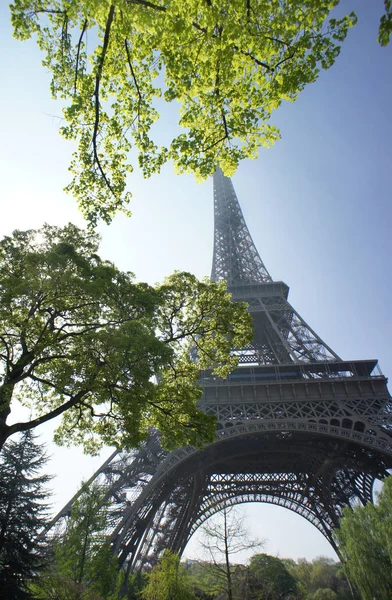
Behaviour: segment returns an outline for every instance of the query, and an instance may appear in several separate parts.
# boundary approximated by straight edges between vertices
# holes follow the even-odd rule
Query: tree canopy
[[[270,146],[281,135],[269,118],[284,100],[293,101],[304,87],[317,79],[320,70],[333,66],[349,28],[357,21],[354,12],[339,19],[330,14],[339,0],[174,0],[14,0],[11,7],[15,38],[23,40],[35,35],[45,56],[43,63],[52,73],[51,91],[53,96],[65,101],[64,118],[60,131],[66,139],[75,140],[78,145],[70,166],[73,179],[66,189],[75,195],[84,214],[93,226],[100,218],[109,223],[117,210],[125,210],[131,195],[126,189],[127,174],[132,172],[135,155],[145,177],[157,172],[167,160],[172,160],[178,172],[193,172],[200,180],[212,174],[219,162],[226,175],[232,175],[241,159],[256,157],[259,146]],[[167,147],[154,141],[154,124],[159,118],[157,99],[179,104],[179,125]],[[381,41],[387,43],[390,26],[390,0],[386,4]]]
[[[364,600],[381,600],[392,597],[392,477],[388,477],[379,495],[377,504],[374,505],[370,503],[365,506],[358,506],[353,509],[345,509],[336,535],[339,543],[339,549],[345,571],[348,577],[358,588]]]
[[[251,319],[245,304],[232,303],[224,282],[199,281],[190,274],[177,272],[157,287],[134,282],[131,274],[123,272],[97,255],[99,237],[72,225],[62,228],[47,226],[38,231],[18,231],[0,241],[0,446],[13,433],[31,429],[60,415],[64,417],[55,437],[57,442],[83,444],[85,451],[93,452],[104,443],[126,448],[136,446],[146,438],[151,427],[161,430],[163,444],[168,448],[190,443],[198,446],[213,439],[215,422],[196,407],[202,392],[197,384],[200,369],[212,369],[215,374],[226,377],[238,361],[231,351],[233,347],[243,347],[252,337]],[[18,399],[33,412],[30,420],[8,424],[13,402]]]
[[[297,582],[295,578],[289,571],[282,560],[276,557],[265,554],[256,554],[250,560],[248,569],[249,573],[248,576],[249,596],[250,600],[273,600],[276,598],[284,598],[290,595],[295,598],[297,590]]]

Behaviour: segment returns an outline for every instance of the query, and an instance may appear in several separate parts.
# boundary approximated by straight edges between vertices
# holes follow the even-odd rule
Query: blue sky
[[[336,65],[305,90],[294,104],[285,104],[272,121],[281,128],[282,138],[272,150],[261,150],[258,160],[242,162],[233,180],[247,223],[262,258],[274,279],[285,281],[291,288],[290,301],[308,323],[344,359],[378,358],[385,374],[392,374],[392,326],[390,312],[392,241],[391,222],[392,121],[390,117],[392,92],[392,47],[380,48],[376,41],[379,18],[383,9],[383,0],[346,0],[341,3],[341,10],[356,10],[360,22],[349,34]],[[72,147],[57,135],[61,108],[48,97],[49,76],[40,66],[41,57],[33,42],[18,42],[12,39],[5,2],[0,5],[0,71],[2,86],[0,118],[0,168],[2,199],[0,236],[18,229],[37,228],[44,222],[63,224],[69,221],[84,224],[73,199],[61,191],[69,180],[67,169]],[[134,195],[131,220],[119,215],[110,227],[99,227],[103,237],[101,254],[123,269],[135,272],[138,279],[154,283],[176,269],[191,271],[200,276],[210,275],[213,225],[212,182],[197,184],[191,176],[175,176],[171,165],[167,165],[160,176],[144,181],[136,171],[129,182]],[[295,557],[332,553],[320,533],[298,516],[276,507],[258,506],[246,507],[252,532],[270,540],[265,547],[266,552]],[[101,459],[90,460],[79,451],[49,447],[54,457],[49,468],[58,475],[54,483],[56,509],[64,504],[76,489],[82,477],[88,477]],[[166,111],[161,127],[171,128],[171,111]]]

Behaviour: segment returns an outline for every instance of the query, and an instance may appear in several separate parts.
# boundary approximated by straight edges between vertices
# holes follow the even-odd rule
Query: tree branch
[[[265,34],[261,34],[264,38],[275,43],[277,43],[287,47],[287,46],[291,45],[279,39],[264,35]]]
[[[296,53],[294,53],[289,56],[283,59],[279,62],[277,63],[273,69],[274,70],[275,70],[281,65],[285,62],[294,58],[295,54]]]
[[[68,31],[68,25],[69,19],[66,11],[64,11],[64,17],[61,36],[61,56],[62,66],[64,69],[64,49],[67,45]]]
[[[225,134],[226,139],[227,138],[229,138],[229,133],[226,118],[225,112],[224,111],[222,107],[221,111],[223,122],[226,136]]]
[[[87,27],[88,22],[87,19],[84,22],[81,34],[79,38],[78,44],[77,47],[77,53],[75,69],[74,90],[74,95],[76,95],[76,90],[78,74],[79,61],[80,57],[80,53],[82,41],[83,38]]]
[[[207,152],[220,143],[226,139],[227,139],[227,135],[225,133],[225,135],[213,143],[211,144],[206,148],[202,148],[203,153],[204,152]]]
[[[105,57],[108,48],[111,26],[113,21],[115,10],[114,5],[111,5],[109,12],[105,30],[104,41],[97,71],[94,94],[95,102],[95,119],[93,135],[92,139],[94,159],[103,178],[106,184],[113,196],[116,195],[102,167],[98,153],[97,146],[97,140],[100,118],[100,106],[99,97],[100,85]]]
[[[274,71],[276,67],[271,67],[267,64],[261,61],[255,57],[249,52],[241,50],[238,47],[234,46],[234,49],[238,51],[245,56],[247,56],[253,60],[257,65],[262,67],[271,72],[275,72]]]
[[[131,60],[130,54],[129,52],[128,41],[129,40],[125,39],[125,47],[127,56],[127,60],[134,82],[139,98],[139,103],[142,102],[142,97],[141,93],[134,71]]]
[[[143,6],[157,10],[162,12],[166,12],[167,8],[164,6],[157,5],[152,3],[147,0],[128,0],[129,5],[130,4],[135,4]]]
[[[25,431],[29,430],[50,420],[60,415],[69,409],[78,404],[79,401],[87,394],[89,390],[82,390],[72,397],[65,403],[42,416],[27,422],[22,422],[16,423],[8,427],[7,432],[7,437],[18,431]]]

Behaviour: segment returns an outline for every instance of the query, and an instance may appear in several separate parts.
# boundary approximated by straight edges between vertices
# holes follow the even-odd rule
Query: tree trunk
[[[226,568],[227,584],[228,600],[233,600],[233,595],[231,575],[230,564],[229,553],[228,538],[227,517],[227,513],[225,508],[224,511],[224,536],[225,558]]]
[[[9,428],[1,419],[0,422],[0,453],[2,449],[7,440],[10,435]]]

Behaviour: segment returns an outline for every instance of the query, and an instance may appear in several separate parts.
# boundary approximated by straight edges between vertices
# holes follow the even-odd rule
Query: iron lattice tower
[[[160,447],[158,434],[154,433],[140,448],[131,453],[114,452],[86,484],[96,481],[106,486],[113,519],[112,544],[121,564],[129,570],[134,570],[154,563],[165,547],[181,553],[192,535],[205,520],[226,506],[244,502],[267,502],[285,507],[303,516],[322,532],[334,547],[333,533],[344,507],[371,502],[374,479],[385,477],[392,466],[392,401],[387,389],[387,380],[378,369],[376,360],[344,361],[323,342],[288,302],[288,285],[273,281],[262,261],[252,240],[231,182],[218,168],[214,176],[214,245],[212,280],[226,279],[234,301],[247,301],[254,325],[253,343],[239,351],[239,366],[226,380],[217,379],[208,372],[201,373],[201,382],[204,392],[200,407],[217,418],[216,441],[200,451],[188,446],[168,454]],[[53,526],[69,516],[74,497],[52,521]]]

